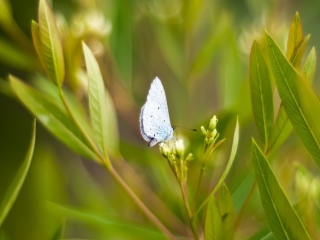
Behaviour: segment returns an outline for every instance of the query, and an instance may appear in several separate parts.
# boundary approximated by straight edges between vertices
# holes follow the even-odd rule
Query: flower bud
[[[160,153],[166,158],[168,158],[169,154],[170,154],[170,150],[168,146],[164,143],[160,143],[159,146]]]
[[[208,135],[207,134],[207,133],[206,129],[202,126],[201,127],[201,131],[204,136]]]
[[[182,140],[178,140],[178,142],[177,140],[175,144],[176,150],[176,154],[179,159],[181,158],[184,150],[184,146]]]
[[[185,160],[187,161],[191,161],[194,160],[194,157],[192,153],[189,153],[186,158]]]
[[[214,114],[213,118],[210,119],[209,128],[210,131],[213,131],[216,127],[218,120]]]

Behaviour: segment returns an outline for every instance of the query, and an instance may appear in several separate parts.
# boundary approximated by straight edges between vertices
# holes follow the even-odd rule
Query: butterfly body
[[[144,105],[141,110],[140,117],[140,127],[141,133],[144,139],[149,142],[149,148],[157,144],[157,143],[167,141],[171,139],[174,139],[173,134],[173,129],[171,125],[169,115],[165,93],[164,89],[161,82],[159,78],[156,77],[153,81],[149,90],[146,103]]]

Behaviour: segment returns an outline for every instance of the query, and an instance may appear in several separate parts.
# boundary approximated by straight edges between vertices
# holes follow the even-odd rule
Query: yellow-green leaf
[[[48,0],[40,0],[39,5],[39,33],[41,44],[41,55],[40,59],[43,59],[43,63],[47,74],[50,79],[60,88],[62,84],[64,79],[64,60],[61,42],[53,13],[47,1]]]
[[[288,38],[287,47],[286,57],[291,63],[291,58],[295,56],[302,41],[303,37],[301,20],[300,19],[298,12],[297,11],[292,21],[290,29]]]
[[[266,34],[268,53],[270,59],[270,63],[273,73],[283,105],[291,123],[305,147],[316,163],[320,166],[320,126],[318,123],[320,116],[320,105],[318,100],[312,91],[310,87],[306,82],[286,59],[272,38],[267,34]]]
[[[104,156],[108,156],[108,150],[116,151],[118,144],[117,134],[113,134],[118,131],[114,120],[115,115],[111,97],[105,88],[102,76],[97,62],[90,49],[83,42],[83,49],[87,68],[88,80],[89,101],[89,105],[91,120],[96,138],[98,142],[98,145]]]
[[[5,195],[3,200],[1,200],[0,205],[0,228],[7,215],[10,211],[17,197],[24,182],[30,166],[33,155],[35,143],[36,133],[36,121],[34,121],[32,135],[29,148],[25,158],[21,166],[17,172],[13,180],[10,185],[8,190]]]
[[[267,160],[262,152],[253,139],[252,144],[252,160],[259,192],[260,197],[267,221],[276,239],[296,239],[305,240],[310,239],[300,219],[296,213],[294,209],[288,200],[284,192],[278,182]]]
[[[256,124],[258,132],[263,143],[266,148],[269,144],[273,125],[273,101],[271,85],[271,81],[269,75],[268,68],[258,44],[255,40],[252,46],[250,57],[250,63],[249,78],[251,93],[251,103]]]
[[[214,195],[211,195],[208,204],[206,213],[205,226],[204,232],[205,238],[205,240],[217,240],[221,239],[222,233],[222,222],[218,208],[216,202],[214,198]]]
[[[28,86],[21,81],[14,77],[10,76],[11,85],[15,93],[23,104],[31,111],[48,130],[60,140],[76,152],[81,155],[93,160],[99,161],[99,158],[89,146],[82,133],[77,127],[67,113],[61,101],[58,101]]]
[[[313,81],[314,76],[316,67],[316,54],[315,49],[313,46],[303,66],[302,70],[302,74],[305,78],[308,83],[312,83]]]
[[[299,46],[294,56],[292,56],[291,61],[292,64],[295,69],[299,70],[300,68],[301,59],[302,59],[304,53],[309,41],[310,37],[310,35],[307,35],[303,40]]]
[[[234,209],[233,205],[232,198],[226,185],[223,183],[216,196],[216,202],[219,212],[222,224],[221,228],[222,232],[220,240],[230,240],[234,239]]]

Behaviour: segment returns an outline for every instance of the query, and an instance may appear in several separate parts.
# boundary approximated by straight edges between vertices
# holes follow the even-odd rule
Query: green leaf
[[[223,184],[217,193],[216,198],[216,202],[218,210],[219,210],[220,216],[222,223],[221,230],[222,234],[220,239],[223,240],[230,240],[234,239],[234,211],[233,202],[227,186],[223,183]]]
[[[205,240],[217,240],[221,239],[222,233],[222,222],[218,208],[214,198],[214,195],[211,195],[208,204],[206,213],[205,226],[204,232]]]
[[[275,121],[272,133],[269,147],[268,152],[278,148],[287,138],[290,134],[292,130],[293,129],[283,105],[281,105],[279,109],[277,117]]]
[[[38,12],[39,20],[39,35],[41,43],[41,52],[39,58],[43,61],[44,67],[49,78],[60,88],[62,84],[64,79],[64,60],[61,42],[55,20],[53,13],[47,1],[48,0],[40,0],[39,5],[39,14]]]
[[[253,43],[250,56],[250,64],[249,77],[251,93],[251,103],[256,124],[260,137],[265,147],[268,147],[272,131],[273,123],[273,101],[271,85],[271,81],[269,75],[268,68],[258,44],[255,39]]]
[[[301,21],[299,15],[297,11],[292,21],[290,29],[288,38],[287,47],[286,58],[292,62],[291,58],[292,59],[295,57],[303,38],[302,27]]]
[[[163,240],[167,239],[167,236],[157,230],[147,228],[146,226],[139,225],[134,222],[129,222],[122,219],[118,219],[105,216],[84,210],[61,205],[55,203],[49,202],[48,205],[49,211],[56,215],[60,217],[67,218],[69,222],[70,220],[79,222],[85,224],[85,226],[90,226],[94,228],[97,232],[101,232],[105,236],[115,236],[115,239],[141,239],[141,235],[144,239],[150,239]]]
[[[303,40],[298,49],[295,55],[293,56],[292,57],[292,61],[290,61],[295,69],[299,70],[300,68],[301,59],[302,59],[304,53],[309,41],[310,37],[310,35],[307,35]]]
[[[308,83],[312,83],[313,81],[314,76],[316,67],[316,54],[315,49],[313,46],[302,68],[302,77],[303,75]]]
[[[88,78],[89,104],[91,120],[93,126],[94,132],[98,142],[98,145],[104,156],[108,156],[108,150],[115,152],[118,145],[117,129],[114,109],[111,97],[105,88],[102,76],[97,62],[90,49],[83,42],[83,49],[87,68]]]
[[[210,196],[214,195],[215,193],[220,187],[223,183],[227,175],[230,170],[234,160],[237,150],[239,138],[239,127],[238,118],[236,124],[236,125],[234,133],[232,146],[229,158],[226,166],[223,172],[214,188],[211,192],[209,197],[205,200],[204,201],[197,210],[196,210],[194,219],[196,219],[196,217],[199,213],[202,208],[203,208],[210,198]]]
[[[40,33],[39,26],[36,22],[32,20],[31,25],[31,30],[33,42],[36,52],[40,60],[41,63],[45,68],[44,61],[42,54],[41,44]]]
[[[318,122],[320,110],[320,105],[316,97],[309,86],[301,77],[283,55],[273,39],[266,33],[267,44],[268,48],[268,54],[270,59],[270,63],[278,88],[279,93],[286,112],[292,125],[305,147],[318,165],[320,167],[320,150],[319,146],[320,138],[320,126]]]
[[[25,158],[21,166],[17,172],[13,180],[10,185],[8,190],[5,195],[4,198],[0,203],[0,228],[5,219],[10,211],[17,197],[24,182],[30,166],[34,150],[36,134],[36,121],[34,121],[32,135],[29,148]]]
[[[252,144],[252,156],[253,166],[259,191],[260,198],[263,206],[266,218],[269,224],[270,228],[274,235],[276,239],[310,239],[305,229],[296,213],[294,209],[289,202],[286,196],[278,182],[267,160],[262,152],[253,139]]]
[[[289,120],[284,108],[282,104],[281,105],[278,112],[278,113],[274,126],[273,131],[271,136],[270,147],[269,149],[270,151],[278,148],[287,138],[290,134],[293,128]],[[309,83],[312,83],[314,77],[316,64],[316,57],[315,48],[313,47],[310,52],[302,68],[302,74]]]
[[[57,101],[56,99],[52,99],[50,96],[43,94],[36,90],[28,86],[21,81],[11,75],[10,78],[11,85],[14,91],[20,100],[39,120],[48,130],[60,140],[73,150],[79,154],[88,158],[98,161],[99,157],[92,151],[84,139],[82,134],[73,122],[67,113],[61,101]]]

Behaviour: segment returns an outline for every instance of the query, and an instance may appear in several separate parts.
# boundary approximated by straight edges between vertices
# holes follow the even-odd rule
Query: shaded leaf
[[[41,63],[45,69],[45,67],[44,62],[42,54],[41,44],[40,33],[39,26],[36,22],[32,20],[31,25],[31,30],[32,36],[34,47],[39,58]]]
[[[320,117],[319,115],[320,111],[320,104],[311,89],[295,70],[283,55],[278,47],[270,36],[266,34],[268,53],[270,59],[270,63],[278,88],[279,93],[286,112],[292,125],[305,147],[318,165],[320,167],[320,151],[319,147],[320,137],[320,125],[316,123]]]
[[[206,213],[205,226],[204,232],[205,238],[205,240],[217,240],[221,239],[222,233],[222,222],[218,208],[214,198],[214,195],[211,195],[208,204]]]
[[[269,224],[270,228],[274,235],[276,239],[310,239],[305,229],[295,211],[289,202],[286,196],[278,182],[267,160],[262,152],[253,139],[252,144],[252,159],[257,183],[259,191],[260,198],[263,206],[266,218]]]
[[[302,59],[304,53],[309,41],[310,37],[310,35],[307,35],[303,40],[299,46],[299,47],[294,56],[292,56],[291,61],[290,61],[295,69],[299,70],[300,68],[301,59]]]
[[[10,42],[0,37],[0,62],[7,66],[13,67],[17,69],[33,71],[36,68],[37,64],[36,58],[31,55],[28,54],[23,52]]]
[[[223,183],[216,196],[216,202],[218,210],[219,210],[220,216],[222,223],[221,230],[222,234],[220,239],[223,240],[230,240],[234,239],[234,211],[233,202],[228,189],[226,185]]]
[[[88,146],[82,135],[82,134],[70,118],[61,102],[46,95],[41,93],[34,89],[28,86],[16,78],[12,76],[10,76],[11,85],[14,91],[20,100],[39,120],[48,130],[60,140],[73,150],[79,154],[88,158],[98,161],[99,157],[95,155],[95,154]]]
[[[62,84],[64,79],[64,60],[61,42],[55,20],[53,13],[47,1],[48,0],[40,0],[39,5],[39,14],[38,12],[39,20],[39,35],[41,43],[41,52],[39,57],[43,62],[46,72],[49,78],[60,88]]]
[[[49,209],[52,213],[70,220],[77,221],[93,227],[98,231],[102,233],[106,236],[112,235],[115,236],[120,236],[128,238],[134,238],[134,239],[143,237],[143,239],[157,239],[161,240],[167,239],[167,236],[160,232],[156,230],[141,226],[133,222],[129,222],[122,219],[118,219],[105,216],[80,209],[74,208],[68,206],[64,206],[50,202],[48,204]]]
[[[292,59],[295,57],[303,38],[302,27],[301,21],[299,15],[297,11],[291,23],[288,39],[287,46],[286,58],[292,62]]]
[[[34,121],[32,135],[29,148],[25,158],[21,166],[17,172],[9,187],[9,188],[6,193],[3,200],[0,203],[0,228],[5,219],[10,211],[17,197],[24,182],[30,166],[33,155],[35,143],[36,133],[36,121]]]
[[[302,76],[304,76],[305,77],[307,82],[310,83],[314,82],[313,81],[314,76],[316,67],[316,54],[315,49],[313,46],[302,68]]]
[[[9,25],[12,21],[12,11],[11,6],[9,2],[9,0],[0,0],[0,7],[1,11],[0,18],[0,24],[3,25]]]
[[[268,152],[278,148],[288,137],[293,129],[291,124],[289,120],[283,105],[281,105],[278,112],[277,117],[275,121],[272,133],[269,147]]]
[[[262,53],[256,40],[253,43],[250,56],[250,64],[249,77],[251,93],[251,103],[256,124],[260,137],[265,147],[268,147],[272,131],[273,123],[273,102],[271,85],[271,81],[269,75],[268,68],[264,59]]]

